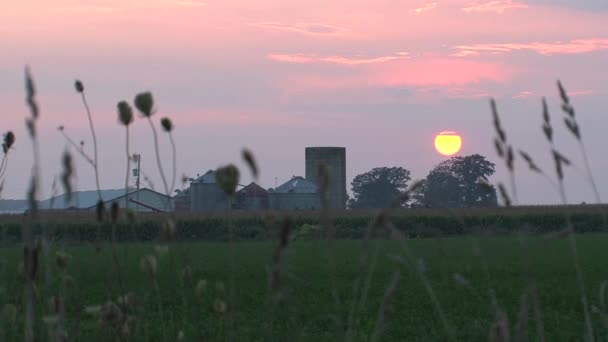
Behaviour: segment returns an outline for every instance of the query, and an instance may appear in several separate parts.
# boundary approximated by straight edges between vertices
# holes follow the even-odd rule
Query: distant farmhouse
[[[216,182],[216,170],[209,170],[202,175],[190,179],[189,187],[183,190],[177,190],[174,198],[146,188],[140,190],[130,189],[126,195],[124,189],[102,190],[101,196],[107,208],[115,201],[122,208],[128,208],[141,212],[182,212],[205,213],[224,212],[229,210],[244,211],[304,211],[319,210],[321,206],[321,196],[318,184],[319,179],[318,175],[319,165],[327,166],[329,177],[329,186],[326,193],[329,209],[344,210],[346,206],[346,150],[342,147],[306,147],[305,152],[305,177],[295,176],[275,188],[265,189],[254,182],[247,185],[241,185],[233,198],[227,196]],[[94,211],[100,196],[97,191],[78,191],[72,193],[69,202],[65,194],[50,198],[39,203],[40,210],[50,211],[55,210]],[[4,212],[19,213],[27,211],[27,201],[8,201]]]
[[[172,212],[174,209],[174,199],[158,192],[145,188],[138,190],[130,188],[125,196],[125,189],[121,189],[101,190],[101,197],[107,209],[114,202],[118,203],[120,208],[129,208],[139,212]],[[95,190],[89,191],[77,191],[72,193],[69,202],[66,194],[51,197],[51,198],[38,202],[38,208],[42,211],[54,211],[58,210],[77,211],[94,211],[99,200],[99,193]],[[11,201],[5,200],[1,204],[0,212],[8,214],[17,214],[27,212],[29,205],[26,200]],[[7,202],[11,206],[6,206]],[[18,208],[15,204],[19,204]]]
[[[114,202],[118,203],[120,208],[129,208],[139,212],[172,212],[174,209],[174,199],[164,194],[145,188],[137,190],[133,189],[129,189],[126,195],[124,189],[100,190],[102,200],[107,208]],[[99,198],[99,194],[95,189],[90,191],[81,191],[73,192],[69,201],[66,194],[52,197],[39,203],[40,210],[95,210]]]
[[[201,176],[190,180],[190,187],[180,191],[174,197],[176,211],[203,213],[220,212],[228,210],[251,211],[267,210],[280,211],[307,210],[318,210],[321,206],[321,198],[318,185],[318,166],[322,164],[328,167],[330,183],[327,195],[330,209],[346,209],[346,152],[344,147],[307,147],[305,151],[305,163],[306,177],[294,176],[282,185],[266,190],[254,182],[247,185],[240,185],[240,189],[232,200],[225,195],[216,181],[215,170],[209,170]]]

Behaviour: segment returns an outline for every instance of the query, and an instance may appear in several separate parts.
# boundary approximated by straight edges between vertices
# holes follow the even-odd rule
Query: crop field
[[[64,245],[57,243],[40,250],[40,264],[34,280],[35,313],[34,330],[42,341],[59,331],[69,340],[88,341],[128,340],[133,341],[210,341],[230,339],[234,341],[332,341],[340,340],[463,341],[486,341],[503,325],[513,339],[525,336],[534,341],[579,341],[584,334],[584,312],[569,238],[521,237],[516,236],[488,237],[461,236],[448,238],[373,240],[364,248],[362,240],[286,240],[282,246],[278,241],[138,243]],[[601,312],[606,312],[605,283],[608,278],[608,234],[581,234],[575,238],[591,313],[591,320],[597,340],[608,339],[608,323]],[[24,286],[23,247],[11,246],[0,248],[0,303],[3,308],[0,323],[0,340],[23,340]]]

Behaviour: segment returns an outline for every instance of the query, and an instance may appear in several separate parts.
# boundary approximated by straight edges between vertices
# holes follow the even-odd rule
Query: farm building
[[[187,188],[183,190],[176,190],[177,194],[174,196],[175,210],[177,212],[190,212],[191,208],[191,200],[190,187]]]
[[[214,170],[210,170],[201,176],[191,181],[190,189],[191,203],[191,212],[210,212],[225,211],[230,209],[230,200],[217,183],[216,180],[216,174]]]
[[[235,202],[233,206],[234,209],[241,210],[251,211],[264,210],[269,208],[268,192],[263,188],[254,182],[253,182],[239,190],[236,194]]]
[[[312,182],[300,176],[293,176],[290,180],[274,189],[269,189],[269,201],[270,209],[275,210],[315,210],[320,208],[320,197],[317,186]]]
[[[346,207],[347,190],[346,189],[346,149],[343,147],[305,147],[305,160],[306,178],[318,185],[318,174],[319,166],[324,165],[327,167],[329,179],[329,186],[326,194],[328,201],[328,205],[330,209],[340,209],[344,210]]]
[[[121,208],[128,208],[133,209],[139,212],[168,212],[173,211],[174,207],[173,199],[170,197],[155,191],[145,188],[139,190],[129,189],[126,195],[124,189],[100,190],[101,197],[106,207],[109,207],[113,202],[117,202]],[[81,191],[73,192],[69,201],[66,194],[55,196],[46,200],[39,202],[39,208],[42,210],[95,210],[99,197],[99,193],[95,190],[89,191]]]

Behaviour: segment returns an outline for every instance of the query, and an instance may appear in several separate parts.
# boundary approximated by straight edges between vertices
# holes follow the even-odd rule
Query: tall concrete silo
[[[215,176],[215,171],[211,170],[191,182],[190,190],[191,200],[191,212],[212,212],[225,211],[230,208],[230,203],[229,199],[217,183]]]
[[[328,201],[330,209],[345,209],[346,205],[347,192],[346,187],[346,149],[343,147],[308,147],[305,149],[306,171],[306,178],[318,185],[318,169],[320,164],[324,164],[328,167],[329,175]]]

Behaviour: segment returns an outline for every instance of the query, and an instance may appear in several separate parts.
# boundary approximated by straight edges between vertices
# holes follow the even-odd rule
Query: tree
[[[425,207],[489,207],[497,205],[496,189],[492,185],[482,184],[477,180],[482,179],[487,180],[495,171],[495,165],[479,154],[475,154],[469,156],[459,157],[461,156],[453,157],[440,163],[431,171],[418,191],[414,196],[415,205]]]
[[[366,173],[358,175],[354,178],[351,184],[353,194],[353,198],[349,200],[349,208],[355,209],[366,208],[384,208],[390,205],[392,201],[404,192],[407,188],[407,184],[410,179],[410,171],[400,167],[377,167]]]

